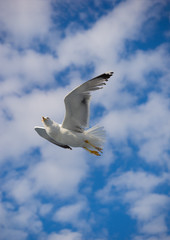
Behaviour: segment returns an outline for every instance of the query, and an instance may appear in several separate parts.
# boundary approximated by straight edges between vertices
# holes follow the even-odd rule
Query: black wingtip
[[[107,80],[115,73],[111,71],[109,72],[107,72],[103,74],[103,79],[104,77],[105,81],[109,81]]]
[[[66,145],[64,145],[64,148],[72,150],[72,148],[70,146]]]
[[[105,74],[110,77],[115,73],[111,71],[110,72],[106,72]]]

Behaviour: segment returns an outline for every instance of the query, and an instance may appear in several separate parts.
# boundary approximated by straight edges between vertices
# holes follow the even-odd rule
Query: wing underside
[[[102,89],[103,87],[111,76],[112,76],[113,72],[109,72],[100,75],[84,83],[69,93],[64,99],[66,112],[64,120],[62,124],[62,127],[67,128],[67,129],[79,132],[83,132],[85,127],[88,127],[89,119],[89,112],[90,102],[91,92],[97,90]]]
[[[39,135],[47,140],[52,143],[60,147],[65,148],[71,149],[71,147],[70,146],[61,144],[56,141],[49,136],[46,132],[45,128],[41,127],[36,127],[34,128],[35,130]]]

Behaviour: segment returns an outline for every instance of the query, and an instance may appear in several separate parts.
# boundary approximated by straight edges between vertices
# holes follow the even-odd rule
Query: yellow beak
[[[42,116],[42,120],[43,122],[48,119],[46,119],[46,118]]]

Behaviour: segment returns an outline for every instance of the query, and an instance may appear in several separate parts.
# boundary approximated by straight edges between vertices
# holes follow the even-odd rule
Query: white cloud
[[[85,216],[89,209],[87,203],[84,201],[81,200],[73,204],[67,205],[64,206],[57,210],[55,214],[54,215],[54,220],[61,223],[65,224],[68,223],[77,228],[82,230],[82,228],[85,232],[89,231],[91,222],[91,220],[85,221]]]
[[[59,154],[59,150],[53,150],[52,147],[50,148],[54,155],[52,159],[48,158],[46,160],[36,164],[30,173],[30,178],[34,181],[36,192],[49,193],[47,194],[62,197],[68,197],[72,196],[77,193],[79,183],[83,180],[87,173],[87,166],[83,158],[82,159],[82,154],[78,155],[77,151],[73,152],[65,152],[61,149],[62,153]],[[56,158],[54,157],[56,154]]]
[[[4,191],[5,190],[9,195],[13,195],[12,196],[17,202],[21,204],[26,202],[29,201],[30,198],[32,198],[33,192],[33,184],[27,179],[26,178],[22,179],[19,178],[19,179],[12,178],[12,179],[7,182],[6,182]]]
[[[82,157],[82,153],[74,151],[70,152],[62,149],[60,150],[49,146],[49,148],[46,147],[42,153],[42,158],[40,158],[41,161],[31,165],[31,163],[26,171],[25,171],[23,176],[19,176],[18,173],[11,174],[5,182],[3,186],[3,191],[6,192],[7,196],[12,197],[19,204],[26,204],[30,203],[32,199],[36,198],[37,193],[38,194],[51,196],[55,198],[62,198],[74,197],[75,199],[78,195],[78,191],[80,182],[87,176],[88,172],[88,167],[86,163],[84,158]],[[40,210],[41,214],[48,212],[44,208]]]
[[[42,224],[39,220],[36,214],[36,206],[34,205],[28,205],[17,208],[10,203],[6,201],[5,203],[1,203],[0,206],[0,210],[1,224],[0,228],[1,234],[1,239],[3,240],[12,238],[16,240],[22,240],[27,239],[28,233],[29,232],[35,234],[41,232],[42,228]]]
[[[53,205],[49,203],[50,204],[42,204],[40,207],[39,211],[41,216],[45,216],[50,213],[50,212],[52,209]]]
[[[142,239],[149,240],[160,240],[164,239],[165,240],[169,240],[170,238],[170,237],[163,234],[158,235],[160,234],[156,235],[158,236],[154,235],[156,236],[150,236],[152,237],[144,235],[136,236],[135,235],[134,240],[144,240]]]
[[[103,203],[110,203],[118,200],[121,201],[128,206],[128,213],[130,216],[138,221],[139,231],[144,234],[167,234],[166,212],[168,208],[170,200],[168,196],[161,194],[156,193],[156,188],[162,184],[170,178],[167,174],[158,177],[152,174],[147,173],[143,172],[134,172],[130,171],[124,173],[112,176],[108,181],[106,185],[103,189],[98,191],[96,195]]]
[[[158,185],[163,183],[168,177],[166,174],[161,177],[158,177],[154,175],[141,171],[135,172],[131,171],[120,174],[121,175],[116,176],[112,176],[108,181],[107,185],[101,190],[97,191],[97,195],[101,200],[103,202],[109,202],[115,199],[116,196],[114,194],[115,191],[119,191],[119,189],[123,189],[126,191],[125,194],[126,198],[128,201],[132,201],[139,197],[139,196],[143,196],[148,193],[154,191],[152,190],[158,186]]]
[[[2,1],[1,3],[0,20],[0,25],[3,30],[4,31],[11,36],[13,42],[15,42],[18,44],[22,44],[24,45],[28,43],[37,37],[40,38],[47,34],[51,25],[51,7],[50,5],[51,1],[37,0],[36,1],[32,0],[14,0],[16,1],[10,0],[6,0],[8,1]]]
[[[18,211],[15,215],[12,220],[15,224],[17,227],[26,228],[30,228],[31,231],[36,233],[42,230],[42,225],[41,221],[39,221],[35,213],[34,212],[34,216],[33,213],[35,210],[34,211],[34,207],[28,209],[27,207],[20,207]],[[30,223],[29,227],[28,224],[28,223]]]
[[[142,226],[141,227],[141,232],[143,232],[149,234],[159,234],[167,232],[167,227],[165,221],[165,216],[161,215],[157,217],[152,219],[152,220],[146,223]]]
[[[48,238],[48,240],[80,240],[82,239],[82,235],[81,234],[77,232],[73,232],[69,230],[65,229],[63,230],[58,233],[52,233]]]
[[[151,79],[147,77],[147,74],[152,73],[157,74],[161,73],[165,74],[169,73],[169,68],[168,70],[167,62],[169,61],[169,57],[167,53],[167,46],[163,44],[163,45],[160,46],[154,49],[146,51],[142,50],[139,50],[134,53],[129,54],[127,58],[120,60],[118,68],[119,76],[119,77],[123,77],[127,80],[127,84],[132,83],[137,84],[138,88],[143,87],[149,86],[151,83],[149,82],[150,80]],[[157,83],[155,80],[155,84],[157,85]]]
[[[150,94],[147,102],[140,105],[129,108],[110,111],[103,121],[103,123],[110,137],[115,142],[125,142],[130,137],[134,142],[134,144],[138,146],[139,150],[139,155],[144,158],[148,162],[154,162],[164,165],[162,164],[168,165],[168,157],[167,153],[170,139],[169,131],[170,131],[169,121],[168,120],[170,116],[169,107],[169,101],[163,95],[159,94]]]
[[[147,221],[160,215],[161,212],[166,209],[167,206],[169,202],[169,198],[167,196],[159,194],[151,193],[153,194],[147,194],[142,196],[141,199],[136,200],[134,204],[131,206],[130,213],[133,217],[143,221]]]
[[[115,8],[107,15],[98,20],[90,29],[77,32],[76,34],[68,33],[64,39],[59,44],[56,49],[59,60],[59,64],[62,68],[66,67],[71,64],[81,65],[85,65],[94,64],[95,69],[95,73],[100,73],[100,72],[114,69],[116,71],[118,67],[116,63],[120,64],[120,60],[126,47],[126,40],[136,40],[142,37],[141,28],[146,21],[151,18],[150,12],[149,12],[152,7],[157,5],[161,8],[163,4],[162,1],[145,1],[142,2],[134,0],[130,0],[121,3]]]
[[[10,93],[21,94],[23,90],[31,90],[35,86],[44,87],[42,86],[53,84],[54,82],[54,74],[58,68],[56,59],[50,54],[43,54],[36,52],[32,50],[18,51],[8,44],[0,44],[0,50],[1,52],[0,57],[0,61],[4,63],[0,67],[2,81],[1,86],[2,91],[1,94],[5,95]]]
[[[62,207],[57,211],[54,217],[55,220],[61,222],[69,222],[71,223],[78,219],[79,215],[83,210],[85,207],[84,202],[80,202],[70,205]]]
[[[21,230],[11,229],[1,229],[1,240],[11,239],[18,240],[22,240],[26,239],[28,234],[25,232]]]
[[[114,154],[110,149],[110,147],[106,144],[105,144],[103,149],[103,153],[100,157],[99,159],[94,159],[94,162],[97,167],[101,166],[102,167],[104,168],[102,169],[106,171],[109,170],[110,165],[114,163],[115,159],[116,158]],[[104,124],[99,124],[102,125]]]

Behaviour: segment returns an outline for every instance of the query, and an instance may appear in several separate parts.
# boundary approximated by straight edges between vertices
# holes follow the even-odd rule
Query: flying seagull
[[[39,135],[52,143],[61,147],[66,148],[72,150],[71,146],[72,147],[81,147],[83,148],[92,154],[100,156],[102,152],[102,146],[104,142],[105,136],[105,132],[103,127],[95,126],[86,130],[84,129],[88,127],[89,119],[89,108],[90,102],[91,92],[100,89],[102,89],[108,80],[113,74],[113,72],[108,72],[100,75],[84,83],[76,88],[67,95],[64,100],[65,106],[66,111],[64,120],[61,125],[57,123],[53,120],[48,117],[42,117],[42,121],[44,125],[44,127],[35,126],[35,130]]]

